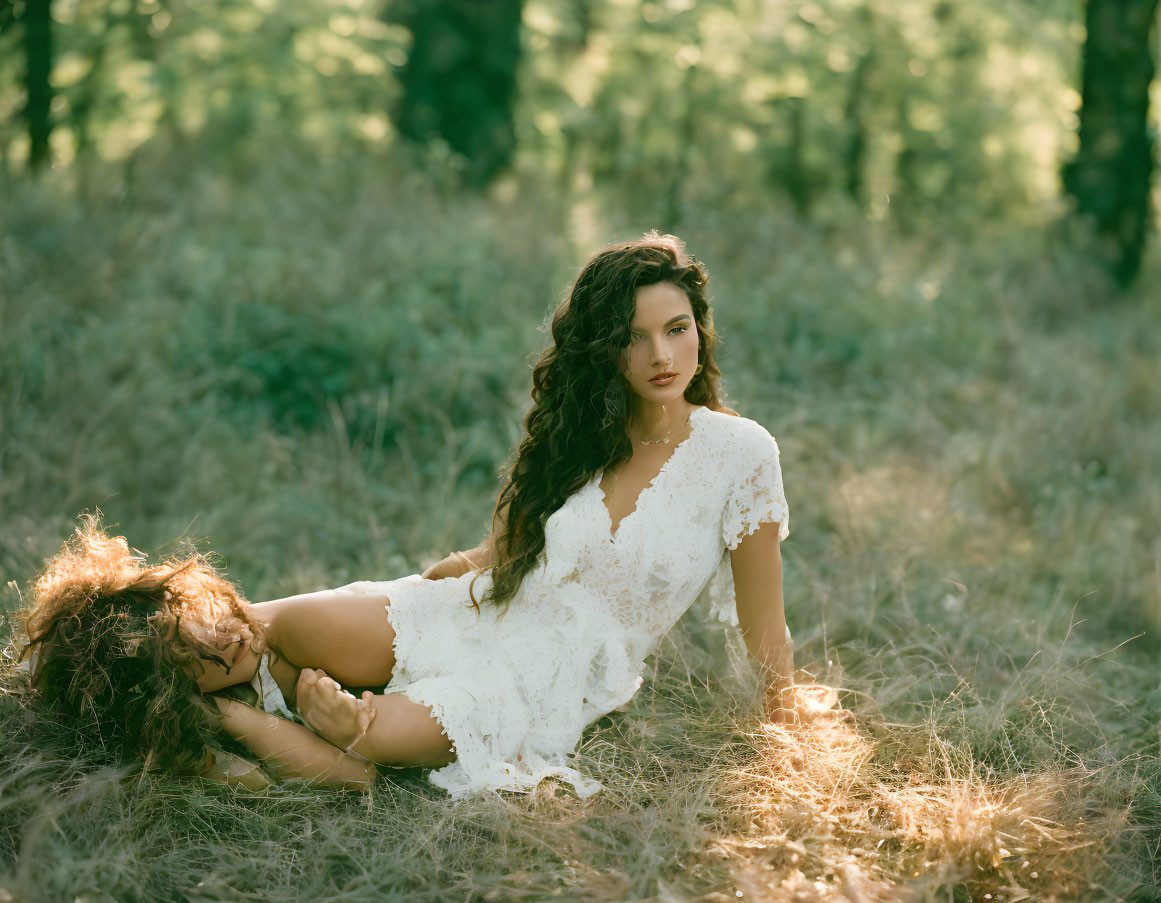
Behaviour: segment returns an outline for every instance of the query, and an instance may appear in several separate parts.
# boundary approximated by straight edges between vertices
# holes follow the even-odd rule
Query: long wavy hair
[[[157,767],[180,773],[196,773],[205,765],[208,746],[229,746],[214,710],[204,699],[193,676],[202,661],[227,665],[221,649],[248,639],[255,648],[266,644],[262,626],[247,613],[243,596],[200,555],[170,559],[152,567],[130,549],[124,537],[107,535],[97,517],[85,516],[74,535],[48,563],[33,585],[31,602],[23,618],[25,637],[20,657],[28,666],[33,703],[66,718],[79,734],[123,761],[144,758],[145,768]]]
[[[606,245],[585,264],[551,321],[552,346],[543,352],[533,370],[531,394],[534,404],[524,421],[525,435],[507,471],[492,515],[493,559],[492,584],[479,602],[469,588],[473,605],[493,604],[505,608],[544,550],[546,520],[602,467],[610,470],[632,457],[632,444],[627,431],[632,390],[618,368],[619,356],[629,344],[637,288],[666,282],[680,287],[689,298],[696,324],[701,369],[683,393],[687,402],[734,414],[722,404],[721,374],[713,355],[716,336],[707,290],[708,272],[676,236],[651,232],[636,240]]]

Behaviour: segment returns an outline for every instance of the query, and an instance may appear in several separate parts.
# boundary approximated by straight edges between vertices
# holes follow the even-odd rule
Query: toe
[[[374,720],[377,714],[377,710],[374,704],[374,693],[370,691],[364,691],[361,699],[362,709],[360,713],[365,719],[365,726],[369,726]]]

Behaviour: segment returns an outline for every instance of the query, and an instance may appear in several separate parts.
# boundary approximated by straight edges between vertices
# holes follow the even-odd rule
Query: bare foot
[[[297,686],[297,704],[304,720],[311,729],[339,748],[346,749],[365,734],[375,717],[374,694],[368,690],[359,699],[345,690],[322,670],[305,668],[300,673]]]
[[[256,791],[265,789],[273,784],[272,780],[256,763],[236,755],[219,750],[212,750],[208,757],[208,763],[201,773],[203,778],[233,786],[240,784],[247,789]]]

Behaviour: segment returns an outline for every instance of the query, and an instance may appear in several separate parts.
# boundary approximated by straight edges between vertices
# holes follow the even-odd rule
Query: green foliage
[[[218,498],[229,533],[275,536],[294,523],[303,544],[334,551],[361,547],[354,539],[376,524],[379,561],[403,554],[414,560],[448,543],[450,536],[425,537],[406,520],[392,524],[388,511],[404,498],[442,508],[461,541],[474,545],[488,525],[478,500],[492,492],[514,442],[513,397],[527,395],[525,355],[535,353],[535,331],[558,290],[535,261],[559,256],[561,249],[550,233],[533,234],[516,213],[505,231],[484,220],[447,219],[414,187],[368,188],[355,171],[337,170],[288,201],[285,168],[251,172],[243,204],[224,174],[200,173],[181,185],[144,182],[134,210],[92,209],[87,219],[56,213],[50,193],[21,188],[6,240],[5,289],[29,302],[4,311],[5,470],[52,508],[100,507],[131,532],[140,514],[179,510],[181,499]],[[165,518],[157,533],[146,526],[141,545],[165,544],[189,527],[185,520]],[[270,490],[258,509],[248,501],[258,473],[290,485]],[[46,443],[32,440],[38,410],[58,424]],[[251,566],[279,571],[273,548],[266,565],[251,555]],[[109,470],[109,460],[134,459],[133,468]],[[224,552],[221,527],[204,523]],[[317,470],[321,485],[296,478]],[[64,481],[48,475],[53,468],[73,475]]]
[[[874,216],[905,220],[923,209],[956,209],[1011,213],[1054,193],[1055,150],[1068,139],[1068,120],[1059,104],[1072,40],[1067,29],[1075,14],[1069,7],[967,6],[931,0],[892,4],[671,2],[603,3],[590,7],[586,40],[577,40],[577,5],[531,0],[525,19],[530,31],[521,138],[531,164],[548,165],[569,186],[582,173],[614,192],[619,202],[673,224],[697,221],[705,206],[735,208],[774,191],[805,214],[830,192],[845,191]]]
[[[742,207],[772,191],[805,214],[839,191],[872,216],[906,222],[923,211],[946,210],[1022,216],[1058,193],[1058,160],[1074,146],[1078,97],[1071,77],[1081,27],[1073,4],[958,4],[934,0],[875,5],[828,0],[820,3],[525,0],[515,123],[516,173],[569,194],[596,189],[669,228],[696,220],[703,206]],[[424,19],[421,49],[401,17],[402,5],[377,0],[177,3],[82,1],[56,6],[53,155],[58,165],[84,167],[94,159],[130,160],[145,143],[191,147],[196,160],[262,156],[283,141],[307,142],[318,155],[341,155],[357,147],[397,153],[397,130],[422,138],[438,120],[447,139],[420,151],[420,160],[454,180],[495,172],[457,133],[478,117],[494,125],[467,130],[507,159],[509,138],[482,137],[489,129],[508,134],[506,65],[480,63],[500,80],[485,99],[482,78],[458,79],[462,21]],[[29,151],[20,111],[19,27],[0,35],[0,161],[20,172]],[[472,113],[456,112],[451,82],[463,84]],[[400,75],[411,61],[422,70],[408,97]]]

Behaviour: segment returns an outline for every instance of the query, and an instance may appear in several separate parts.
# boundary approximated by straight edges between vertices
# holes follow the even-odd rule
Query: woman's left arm
[[[243,743],[260,759],[269,763],[281,779],[300,778],[322,785],[357,790],[369,789],[377,771],[373,764],[357,759],[328,742],[308,728],[227,697],[212,696],[222,716],[221,725],[226,732]]]
[[[745,537],[730,554],[739,624],[748,650],[760,664],[764,714],[775,723],[789,724],[795,721],[793,698],[793,648],[786,625],[783,598],[779,530],[779,523],[764,523],[754,532]]]

